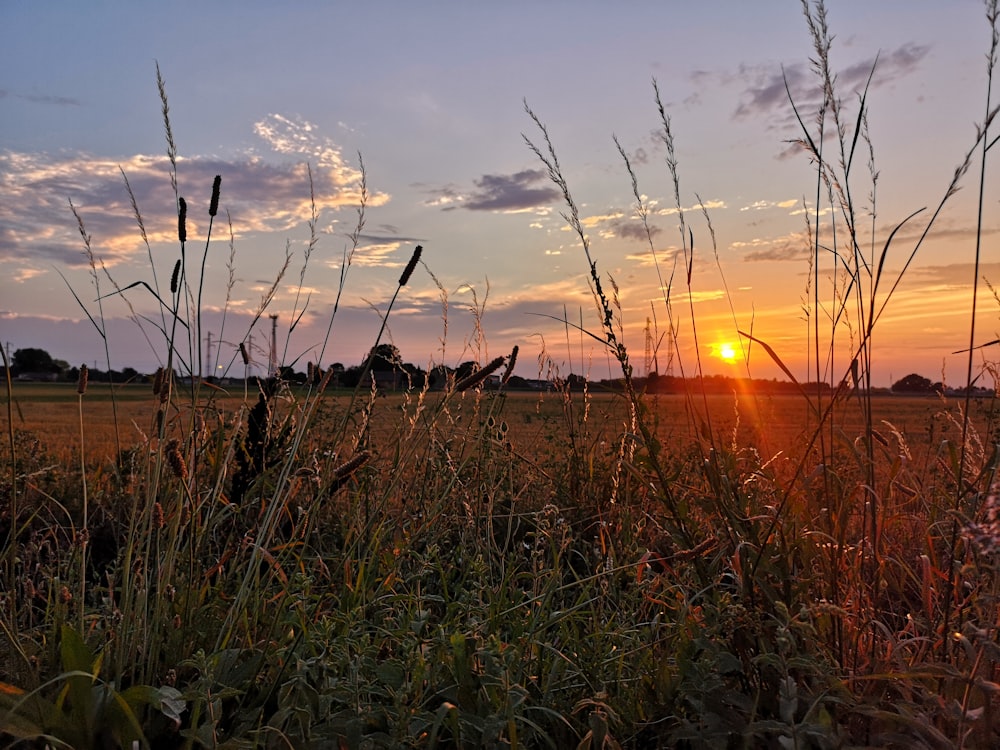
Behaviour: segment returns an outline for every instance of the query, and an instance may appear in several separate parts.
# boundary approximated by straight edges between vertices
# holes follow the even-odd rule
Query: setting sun
[[[714,354],[726,363],[734,363],[738,357],[738,353],[733,344],[727,342],[717,344],[714,348],[715,349]]]

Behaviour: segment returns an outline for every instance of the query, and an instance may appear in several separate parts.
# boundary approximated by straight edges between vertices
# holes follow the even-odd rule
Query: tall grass
[[[871,385],[878,324],[927,235],[978,155],[985,171],[994,112],[988,87],[986,117],[933,211],[900,218],[884,237],[874,222],[877,174],[867,120],[867,89],[850,112],[837,89],[824,4],[803,2],[822,106],[808,114],[793,100],[804,152],[817,169],[810,232],[809,369],[830,388],[799,387],[810,421],[787,456],[739,439],[740,406],[722,415],[699,378],[689,378],[681,402],[691,423],[683,441],[664,433],[648,381],[635,375],[617,283],[603,274],[548,127],[526,104],[534,135],[524,139],[564,198],[566,221],[580,243],[597,325],[563,323],[603,349],[621,372],[620,387],[607,399],[563,376],[549,353],[539,362],[555,389],[525,405],[506,390],[517,353],[489,358],[476,298],[476,370],[448,379],[442,390],[411,383],[397,399],[382,399],[368,368],[356,389],[338,393],[322,366],[366,218],[367,178],[361,159],[356,226],[342,252],[341,273],[313,376],[301,388],[274,378],[244,379],[238,406],[203,381],[202,314],[214,292],[204,282],[216,218],[226,199],[223,175],[210,186],[188,186],[179,170],[165,82],[156,70],[179,227],[176,252],[164,263],[149,248],[139,207],[125,180],[150,265],[148,280],[111,281],[116,299],[150,294],[161,312],[157,320],[134,315],[164,363],[149,394],[148,422],[133,449],[119,448],[113,466],[87,464],[83,387],[78,398],[81,478],[52,464],[29,435],[14,432],[8,381],[9,446],[0,491],[4,513],[0,734],[12,743],[42,747],[728,747],[988,747],[1000,741],[997,705],[998,508],[992,435],[975,429],[975,402],[945,402],[925,434],[877,420]],[[616,142],[657,269],[672,359],[683,373],[701,375],[701,362],[683,362],[679,339],[698,336],[695,315],[683,330],[673,307],[674,268],[657,252],[637,174]],[[671,121],[654,85],[653,96],[679,223],[681,276],[690,300],[701,225],[687,217]],[[379,347],[397,299],[428,276],[441,292],[446,352],[448,296],[417,246],[384,308],[372,353]],[[304,292],[311,255],[320,248],[315,201],[281,366],[289,362],[292,333],[314,301]],[[251,327],[266,315],[294,258],[289,247],[276,275],[224,372],[246,367]],[[781,352],[740,324],[736,325],[794,380]],[[208,205],[206,237],[188,237],[187,217]],[[900,226],[923,220],[916,243],[899,250]],[[995,1],[986,12],[992,32],[990,77],[997,44]],[[189,267],[188,244],[205,241],[200,261]],[[103,304],[88,314],[103,337]],[[710,217],[703,209],[704,229],[719,259]],[[209,195],[207,202],[184,199],[181,188]],[[230,227],[230,275],[237,252]]]

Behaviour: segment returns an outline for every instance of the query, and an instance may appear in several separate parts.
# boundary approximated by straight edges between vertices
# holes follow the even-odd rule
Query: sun
[[[732,344],[728,342],[717,344],[716,351],[717,356],[725,362],[730,363],[734,363],[737,359],[738,353]]]

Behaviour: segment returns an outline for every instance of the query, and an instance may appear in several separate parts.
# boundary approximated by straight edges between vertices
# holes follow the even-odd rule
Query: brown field
[[[116,386],[113,394],[108,384],[91,384],[80,402],[75,384],[14,383],[12,403],[4,396],[0,410],[0,428],[6,436],[12,415],[14,428],[35,434],[54,461],[78,465],[82,412],[88,465],[111,461],[116,453],[116,432],[123,450],[141,443],[153,430],[157,401],[148,384]],[[736,450],[753,446],[764,456],[797,456],[813,437],[817,420],[802,397],[793,395],[733,395],[660,395],[647,397],[646,403],[665,446],[681,448],[711,431],[712,442]],[[620,395],[594,390],[586,398],[576,391],[568,398],[558,393],[510,392],[505,395],[499,414],[509,426],[509,439],[520,453],[532,456],[543,454],[555,433],[566,435],[572,423],[579,439],[593,445],[621,435],[628,416]],[[960,439],[962,400],[933,397],[879,396],[871,399],[876,441],[899,450],[903,444],[913,453],[923,455],[936,449],[945,438]],[[390,393],[377,399],[372,410],[372,431],[377,444],[400,439],[404,408],[412,413],[417,394]],[[863,436],[865,419],[855,398],[837,405],[832,421],[816,439],[834,444],[853,443]],[[252,407],[257,397],[250,388],[246,393],[231,389],[204,393],[202,400],[225,424],[244,407]],[[986,443],[992,401],[975,399],[970,408],[974,436]],[[453,411],[480,413],[485,407],[477,401],[492,399],[492,394],[470,394],[450,405]],[[351,399],[350,391],[329,391],[323,407],[332,413],[346,409]],[[171,418],[181,420],[191,401],[183,391]],[[442,393],[427,393],[427,409],[431,409],[442,400]],[[285,403],[292,403],[306,391],[293,389]]]

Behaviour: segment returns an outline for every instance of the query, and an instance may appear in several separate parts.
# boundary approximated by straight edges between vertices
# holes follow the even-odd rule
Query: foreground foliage
[[[329,374],[314,369],[304,390],[274,379],[249,381],[235,408],[208,384],[174,377],[201,371],[201,282],[187,251],[186,202],[178,195],[179,256],[163,289],[153,280],[116,285],[116,293],[150,292],[159,302],[166,363],[149,397],[149,429],[136,445],[119,445],[112,465],[87,466],[86,367],[78,383],[79,465],[50,460],[32,435],[9,430],[0,486],[3,540],[0,729],[5,740],[41,747],[582,747],[987,747],[1000,742],[997,582],[1000,519],[992,416],[973,423],[970,403],[946,404],[920,437],[874,419],[870,387],[871,333],[892,292],[880,277],[893,237],[883,238],[882,257],[864,259],[848,187],[854,146],[867,141],[863,96],[854,138],[842,118],[829,67],[825,10],[804,5],[841,160],[833,166],[822,157],[823,127],[802,137],[849,238],[838,254],[834,309],[862,311],[848,363],[835,373],[839,314],[828,333],[812,328],[816,370],[837,385],[802,396],[809,415],[795,450],[774,453],[713,416],[703,391],[685,392],[686,440],[665,440],[656,401],[633,377],[614,285],[602,279],[547,129],[530,109],[540,142],[527,141],[563,194],[586,257],[600,322],[596,337],[622,367],[621,389],[609,410],[550,371],[559,421],[540,424],[544,447],[524,444],[504,388],[518,352],[448,381],[442,391],[411,387],[389,410],[367,371],[348,400],[328,397]],[[657,95],[679,216],[683,217],[670,124]],[[384,319],[422,261],[419,246],[405,268]],[[690,270],[692,233],[681,218],[682,254]],[[208,201],[211,220],[219,212],[220,177]],[[362,179],[355,244],[364,223],[365,187]],[[844,410],[859,412],[860,430],[847,431]],[[663,303],[676,335],[669,285]],[[642,220],[645,207],[626,159]],[[976,141],[985,151],[990,114]],[[817,275],[812,310],[822,309]],[[168,155],[177,158],[167,118]],[[104,335],[101,310],[90,317]],[[757,341],[782,366],[780,353]]]

